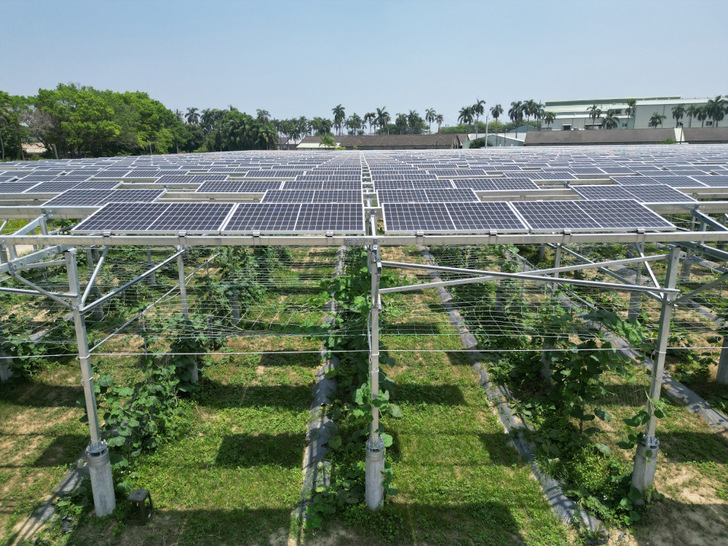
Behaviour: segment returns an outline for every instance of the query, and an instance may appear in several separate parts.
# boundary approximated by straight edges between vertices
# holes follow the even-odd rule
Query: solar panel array
[[[672,225],[641,204],[692,203],[702,194],[728,193],[728,146],[695,145],[687,146],[621,146],[353,152],[227,152],[199,154],[12,162],[0,165],[0,201],[36,203],[46,198],[43,208],[104,207],[78,225],[77,232],[162,232],[281,233],[362,232],[365,195],[380,209],[386,232],[471,232],[498,231],[674,229]],[[569,201],[538,201],[547,189],[571,190]],[[246,200],[254,203],[221,203],[217,200]],[[524,201],[506,202],[515,197]],[[139,218],[123,218],[138,213]]]

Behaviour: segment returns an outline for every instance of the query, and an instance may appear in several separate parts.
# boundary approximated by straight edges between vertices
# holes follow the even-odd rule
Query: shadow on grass
[[[510,437],[504,433],[479,433],[478,437],[489,457],[490,461],[495,464],[506,466],[518,465],[521,466],[527,463],[520,457],[516,450],[509,444]]]
[[[51,443],[36,459],[31,466],[36,467],[53,467],[67,463],[73,460],[80,455],[89,443],[89,436],[80,434],[67,434],[56,437]]]
[[[717,434],[682,431],[674,431],[668,432],[659,430],[659,424],[657,434],[660,441],[660,447],[659,452],[661,456],[672,462],[678,463],[699,462],[712,462],[724,464],[728,462],[728,440]]]
[[[305,434],[295,434],[287,433],[272,435],[274,434],[235,434],[224,437],[216,459],[216,466],[235,468],[245,468],[266,465],[273,465],[293,468],[301,466],[302,454],[305,444]]]
[[[307,385],[300,385],[292,386],[286,385],[264,386],[238,385],[224,385],[218,382],[205,379],[201,381],[202,391],[195,397],[200,405],[219,409],[230,408],[255,407],[271,407],[284,408],[292,410],[305,411],[309,409],[311,401],[311,387]]]
[[[728,504],[693,504],[681,503],[668,498],[657,501],[647,512],[633,530],[633,535],[638,545],[671,544],[704,544],[709,545],[728,544]]]
[[[400,383],[396,388],[392,400],[397,403],[415,405],[419,404],[436,405],[465,405],[466,403],[460,387],[453,385],[428,385]]]
[[[66,386],[50,385],[26,379],[14,379],[0,387],[0,402],[6,402],[21,406],[36,407],[77,407],[76,401],[84,396],[82,386]]]
[[[289,366],[294,366],[315,368],[321,366],[321,356],[317,353],[304,353],[298,354],[284,353],[278,354],[274,352],[270,352],[262,354],[259,363],[260,366],[268,367]]]

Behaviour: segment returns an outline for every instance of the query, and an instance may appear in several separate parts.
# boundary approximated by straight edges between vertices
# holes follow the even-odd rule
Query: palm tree
[[[388,125],[391,119],[390,114],[386,110],[386,106],[381,108],[376,108],[376,119],[375,121],[377,126],[382,130]]]
[[[437,114],[435,121],[437,122],[438,126],[438,135],[440,132],[441,126],[444,121],[444,116],[441,114]]]
[[[185,114],[185,118],[188,124],[197,125],[200,120],[200,116],[198,112],[198,108],[192,107],[187,109],[187,113]]]
[[[543,119],[549,128],[553,122],[555,119],[555,115],[554,113],[549,111],[545,111],[543,115]]]
[[[619,124],[619,120],[616,115],[615,111],[613,109],[609,109],[606,114],[603,124],[606,129],[612,129],[616,128]]]
[[[691,105],[686,109],[685,114],[689,119],[689,127],[691,127],[692,119],[697,116],[699,112],[699,108],[695,105]]]
[[[523,103],[520,101],[514,101],[511,103],[511,107],[508,112],[509,117],[516,126],[516,128],[519,126],[523,118]]]
[[[423,121],[421,117],[418,112],[414,110],[410,110],[407,116],[409,131],[412,134],[421,134],[422,130]]]
[[[704,127],[705,120],[709,117],[708,111],[705,104],[702,106],[698,107],[698,112],[696,116],[696,117],[700,122],[701,120],[701,127]]]
[[[717,127],[719,122],[724,118],[726,105],[726,99],[719,95],[713,99],[709,99],[705,106],[708,117],[712,118],[715,123],[714,127]]]
[[[503,114],[503,109],[501,105],[497,104],[491,108],[490,111],[491,114],[495,120],[496,124],[495,126],[496,128],[496,146],[498,141],[497,137],[498,121],[499,117]]]
[[[648,123],[649,126],[652,127],[657,128],[659,124],[661,126],[666,116],[662,115],[661,115],[657,112],[653,112],[653,113]]]
[[[635,121],[636,123],[636,99],[631,99],[626,102],[628,106],[625,111],[627,115],[627,116],[632,117]],[[633,121],[633,129],[635,124]]]
[[[530,120],[530,116],[534,114],[537,107],[535,101],[530,99],[523,103],[522,108],[523,112],[526,116],[527,124]]]
[[[334,116],[334,126],[339,132],[341,135],[341,131],[345,117],[345,108],[340,104],[335,107],[331,110]]]
[[[676,125],[675,127],[677,128],[679,124],[679,120],[682,119],[685,113],[685,106],[684,104],[680,104],[672,108],[672,116],[676,121]]]
[[[473,117],[472,106],[466,106],[461,108],[459,112],[458,121],[466,126],[465,129],[467,132],[467,125],[473,122]]]
[[[363,119],[364,123],[368,124],[369,126],[369,133],[371,134],[372,125],[375,123],[376,118],[376,114],[372,112],[368,112],[364,115]]]
[[[431,126],[432,122],[436,120],[437,114],[434,108],[430,108],[426,109],[426,114],[425,118],[428,123],[428,130],[431,134]]]
[[[260,123],[265,124],[269,123],[270,119],[270,114],[267,110],[261,109],[257,109],[256,111],[257,119]]]
[[[596,123],[596,119],[598,119],[601,115],[602,111],[595,103],[594,105],[588,109],[589,115],[592,119],[592,124],[594,127]]]
[[[541,124],[540,122],[544,115],[545,114],[544,105],[539,100],[539,102],[535,104],[534,113],[534,118],[538,120],[539,122],[539,131],[541,128]]]
[[[471,111],[473,115],[475,122],[475,135],[477,140],[478,135],[478,131],[479,117],[484,114],[485,110],[485,106],[486,102],[480,99],[476,99],[476,103],[471,107]]]

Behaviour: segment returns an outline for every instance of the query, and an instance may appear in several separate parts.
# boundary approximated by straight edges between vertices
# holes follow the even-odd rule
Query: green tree
[[[720,121],[724,119],[726,106],[726,99],[719,95],[713,99],[709,99],[706,105],[705,105],[707,116],[711,118],[714,122],[714,126],[717,127]]]
[[[472,108],[472,106],[465,106],[460,109],[458,117],[459,122],[465,125],[466,132],[468,128],[467,126],[472,123],[474,118]]]
[[[332,148],[336,146],[336,143],[332,135],[330,133],[328,134],[323,134],[321,137],[320,142],[320,146]]]
[[[546,123],[547,127],[550,127],[552,123],[553,123],[555,119],[555,115],[554,113],[549,111],[545,111],[543,117],[544,122]]]
[[[697,113],[696,117],[700,122],[701,120],[701,127],[704,127],[704,123],[709,116],[709,114],[705,104],[697,108]]]
[[[426,111],[425,120],[427,121],[428,125],[428,132],[431,133],[431,125],[435,120],[436,122],[437,114],[434,108],[427,108]]]
[[[619,124],[619,120],[614,110],[610,108],[607,112],[603,123],[606,130],[615,129]]]
[[[674,127],[678,127],[680,121],[683,117],[685,113],[686,109],[684,104],[679,104],[672,108],[672,116],[676,121],[676,126]]]
[[[362,118],[357,114],[355,113],[349,117],[346,122],[346,125],[350,135],[355,134],[360,131],[363,123]]]
[[[334,116],[333,123],[334,129],[335,127],[340,135],[341,133],[344,122],[346,118],[345,113],[345,108],[340,104],[332,109],[333,116]]]
[[[410,110],[407,116],[408,133],[413,134],[422,134],[425,126],[425,122],[416,110]]]
[[[438,126],[438,135],[440,132],[442,124],[444,121],[444,116],[441,114],[437,114],[435,121],[437,122]]]
[[[376,123],[382,132],[386,126],[387,127],[391,119],[390,115],[387,111],[386,106],[381,108],[376,108]]]
[[[485,113],[485,108],[486,102],[480,99],[476,99],[475,104],[471,108],[472,114],[474,118],[475,124],[475,135],[477,140],[478,135],[478,131],[479,117]]]
[[[592,120],[592,125],[595,126],[596,124],[596,120],[601,116],[602,110],[595,104],[588,109],[588,111],[589,115]]]
[[[693,104],[689,106],[688,106],[684,114],[688,117],[689,121],[689,127],[691,127],[692,121],[692,119],[696,117],[699,113],[699,107]]]
[[[629,99],[627,102],[627,107],[625,110],[627,116],[633,118],[633,128],[635,127],[636,117],[636,99]]]
[[[373,112],[369,112],[364,115],[363,121],[369,125],[369,133],[371,134],[372,130],[372,126],[375,125],[375,124],[377,117],[375,113]]]
[[[196,107],[188,107],[185,116],[186,121],[188,124],[197,125],[200,120],[200,116]]]
[[[653,113],[649,120],[648,124],[650,127],[657,128],[657,127],[662,125],[663,121],[666,117],[667,116],[661,115],[657,112],[653,112]]]
[[[491,108],[490,111],[491,114],[495,120],[496,124],[496,145],[497,143],[497,133],[498,121],[499,117],[503,114],[503,109],[501,105],[497,104]]]
[[[517,126],[519,126],[523,119],[523,104],[520,100],[511,102],[511,107],[508,112],[509,117],[512,123],[513,123]]]

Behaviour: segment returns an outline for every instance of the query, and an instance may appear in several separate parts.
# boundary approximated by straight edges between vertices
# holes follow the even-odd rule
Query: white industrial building
[[[672,108],[682,103],[686,109],[692,105],[697,107],[705,105],[709,98],[684,98],[677,96],[658,96],[650,97],[604,98],[572,100],[545,101],[544,110],[555,114],[554,122],[548,127],[542,123],[544,129],[559,130],[577,130],[602,129],[605,115],[609,109],[614,110],[616,116],[619,120],[619,128],[648,128],[650,119],[655,112],[665,117],[663,121],[663,127],[675,127],[676,122],[672,116]],[[711,119],[705,119],[704,124],[696,118],[690,119],[685,115],[680,121],[683,127],[711,127],[713,123]],[[594,121],[589,112],[594,104],[601,110],[601,116]],[[627,114],[628,106],[627,102],[632,99],[636,100],[636,112],[632,115]]]

